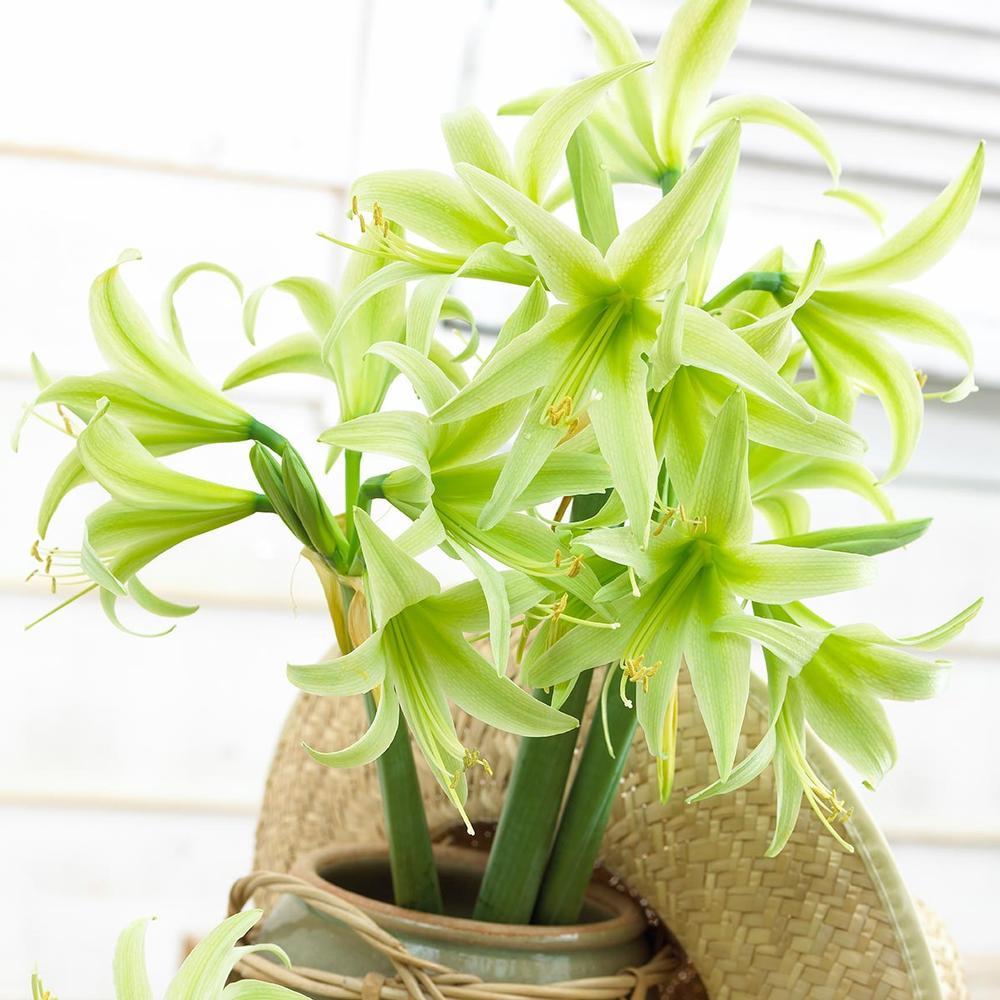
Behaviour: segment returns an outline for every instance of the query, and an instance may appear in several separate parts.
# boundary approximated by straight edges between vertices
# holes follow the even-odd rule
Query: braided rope
[[[229,915],[240,912],[256,893],[292,894],[317,911],[340,922],[356,934],[361,941],[385,956],[396,972],[391,979],[372,972],[361,978],[304,967],[285,967],[254,953],[244,956],[235,968],[244,979],[257,979],[330,1000],[519,1000],[643,1000],[655,996],[671,995],[670,987],[689,981],[695,975],[677,957],[672,948],[664,948],[643,966],[625,969],[618,974],[545,985],[482,982],[478,977],[458,972],[410,953],[404,945],[351,903],[293,875],[258,870],[240,879],[232,887],[229,899]]]

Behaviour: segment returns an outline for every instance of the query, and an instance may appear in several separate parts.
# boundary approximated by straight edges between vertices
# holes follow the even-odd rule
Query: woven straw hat
[[[602,863],[658,914],[684,947],[713,1000],[798,1000],[960,1000],[967,997],[957,953],[940,921],[913,905],[882,836],[859,803],[845,829],[857,852],[845,854],[806,807],[785,851],[776,859],[764,858],[775,811],[771,771],[737,793],[686,806],[684,796],[705,786],[712,778],[711,749],[686,676],[681,677],[676,791],[666,806],[659,802],[655,767],[638,735],[603,844]],[[302,741],[326,749],[347,745],[359,736],[366,722],[360,702],[303,695],[296,701],[280,739],[267,784],[257,835],[256,868],[287,873],[298,854],[332,842],[369,844],[384,839],[376,769],[338,771],[319,765],[300,749]],[[497,819],[514,760],[517,740],[458,713],[458,737],[490,760],[495,774],[470,776],[468,812],[475,823]],[[432,831],[454,827],[454,811],[421,761],[421,784]],[[742,753],[759,740],[768,722],[761,685],[754,689],[744,726]],[[832,760],[813,742],[809,757],[828,787],[846,787]]]

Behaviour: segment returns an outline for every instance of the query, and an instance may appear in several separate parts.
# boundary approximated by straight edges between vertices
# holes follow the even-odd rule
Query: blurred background
[[[101,368],[88,331],[87,285],[128,246],[145,251],[124,277],[151,314],[159,316],[161,288],[184,264],[209,259],[236,271],[249,289],[294,273],[333,277],[344,259],[316,230],[347,234],[345,186],[361,170],[447,164],[437,125],[439,113],[473,102],[491,112],[507,99],[595,71],[589,40],[559,0],[288,0],[283,3],[177,0],[170,5],[42,0],[6,8],[0,53],[0,414],[10,427],[33,392],[27,358],[34,348],[55,376]],[[250,865],[256,813],[270,753],[291,699],[283,664],[315,658],[331,640],[319,594],[289,535],[263,517],[180,547],[147,574],[155,589],[203,608],[162,640],[118,634],[86,600],[27,633],[21,629],[54,603],[42,583],[26,584],[37,502],[67,440],[36,421],[24,433],[20,455],[1,450],[0,599],[4,680],[0,708],[0,1000],[24,997],[36,962],[60,997],[96,1000],[110,996],[110,959],[117,932],[139,914],[159,915],[149,943],[155,975],[162,983],[188,939],[223,917],[228,885]],[[958,664],[945,694],[934,704],[892,706],[902,761],[876,795],[853,788],[881,822],[912,890],[945,917],[964,952],[974,998],[1000,997],[1000,769],[995,714],[1000,698],[1000,347],[996,290],[1000,261],[1000,165],[993,146],[979,210],[954,252],[917,286],[962,316],[977,346],[979,393],[957,406],[929,403],[923,446],[891,494],[901,516],[935,515],[935,525],[919,546],[884,559],[879,585],[825,607],[844,620],[873,620],[901,634],[930,627],[982,594],[987,608],[951,651]],[[1000,125],[1000,5],[970,0],[754,0],[738,50],[717,91],[761,90],[794,101],[826,127],[844,163],[843,183],[884,201],[896,229],[962,168],[979,137],[996,144]],[[833,260],[871,246],[879,234],[847,205],[820,196],[829,180],[809,149],[771,129],[748,127],[734,214],[717,278],[727,281],[777,242],[801,260],[820,236]],[[218,380],[248,353],[233,289],[212,276],[197,276],[177,299],[195,359]],[[239,392],[245,406],[308,448],[337,413],[330,389],[315,379],[284,377]],[[244,447],[231,445],[183,458],[183,467],[235,484],[249,482]],[[650,50],[676,4],[655,0],[610,0]],[[84,489],[72,498],[50,531],[50,542],[76,547],[81,516],[95,500]],[[261,343],[297,329],[294,309],[276,295],[262,307]],[[817,495],[817,524],[874,520],[868,511],[840,497]],[[460,290],[488,330],[509,304],[493,290],[469,285]],[[886,434],[879,408],[863,399],[860,417],[877,469],[884,463]],[[940,384],[957,372],[931,353],[913,353],[914,362]]]

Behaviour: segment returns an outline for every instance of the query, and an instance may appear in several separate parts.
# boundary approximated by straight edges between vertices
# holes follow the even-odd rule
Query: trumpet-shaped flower
[[[104,398],[113,403],[115,415],[154,454],[165,455],[207,443],[245,440],[255,435],[255,419],[207,381],[189,360],[172,305],[167,313],[174,317],[171,340],[158,336],[119,274],[121,263],[140,259],[137,251],[125,251],[116,265],[99,275],[90,289],[90,317],[93,336],[110,369],[90,376],[70,376],[53,381],[44,387],[33,405],[56,403],[89,422]],[[66,493],[89,478],[74,450],[57,469],[48,486],[39,512],[38,531],[43,538],[53,513]],[[213,265],[195,265],[196,269],[218,269]],[[190,267],[181,275],[190,276]]]
[[[872,580],[872,562],[857,553],[770,543],[751,543],[752,511],[747,472],[747,412],[743,394],[736,391],[722,408],[706,446],[688,507],[667,511],[645,550],[638,546],[633,533],[621,528],[596,529],[585,535],[580,544],[629,570],[595,596],[610,601],[621,629],[589,634],[577,626],[548,648],[537,642],[529,651],[523,674],[531,684],[545,686],[567,680],[587,668],[605,662],[620,664],[622,695],[629,680],[636,681],[636,711],[651,752],[660,759],[665,725],[682,659],[686,662],[720,773],[725,778],[732,768],[748,694],[750,677],[749,642],[742,636],[712,632],[713,622],[737,609],[739,598],[781,602],[856,588]]]
[[[78,554],[55,549],[46,557],[39,556],[53,581],[86,586],[71,601],[98,586],[104,611],[117,626],[116,599],[128,594],[141,606],[154,613],[170,617],[190,614],[195,608],[173,604],[153,595],[135,575],[162,553],[185,540],[245,518],[256,511],[271,510],[266,498],[253,492],[221,485],[172,470],[154,457],[127,428],[109,413],[110,403],[103,401],[79,437],[76,448],[82,468],[112,496],[86,518],[83,546]]]
[[[484,763],[473,748],[466,748],[459,742],[449,708],[449,701],[488,724],[519,735],[544,736],[568,731],[578,724],[576,719],[561,713],[529,695],[480,656],[468,642],[462,632],[481,630],[488,622],[478,584],[459,586],[441,594],[437,580],[377,527],[360,508],[354,515],[365,561],[365,593],[375,627],[371,636],[351,651],[330,662],[288,668],[289,679],[301,689],[321,695],[342,696],[377,690],[378,707],[370,729],[351,747],[331,752],[309,751],[320,763],[338,767],[362,765],[377,759],[392,743],[401,711],[434,776],[465,819],[466,769]],[[518,573],[502,577],[512,612],[522,611],[534,605],[545,592]]]
[[[850,850],[836,824],[850,815],[841,796],[821,779],[806,757],[805,724],[825,743],[862,775],[867,786],[874,787],[895,763],[896,747],[881,700],[923,700],[935,696],[948,673],[948,661],[923,659],[908,650],[937,650],[959,634],[981,607],[980,599],[939,627],[911,638],[893,639],[872,625],[834,626],[797,602],[783,605],[755,604],[753,615],[739,612],[722,616],[713,625],[713,634],[736,636],[760,643],[767,659],[771,724],[762,740],[730,774],[691,798],[697,800],[737,789],[753,780],[773,761],[776,777],[777,821],[768,856],[781,852],[794,829],[803,795],[831,834]]]

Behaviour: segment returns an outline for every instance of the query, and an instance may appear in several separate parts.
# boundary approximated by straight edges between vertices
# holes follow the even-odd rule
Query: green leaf
[[[362,694],[383,683],[386,674],[387,666],[381,631],[377,631],[357,647],[333,660],[305,665],[290,664],[287,668],[288,680],[299,689],[314,694],[339,697]]]
[[[117,1000],[154,1000],[146,969],[145,956],[145,934],[149,919],[140,919],[131,924],[123,931],[118,940],[113,961],[114,989]]]
[[[233,285],[242,302],[244,292],[242,284],[236,275],[222,266],[209,262],[200,262],[185,267],[170,281],[164,293],[163,304],[164,324],[175,344],[185,356],[190,356],[183,335],[174,300],[177,292],[194,274],[205,272],[216,273],[226,278]]]
[[[708,106],[697,130],[695,141],[709,134],[730,119],[738,119],[745,123],[764,124],[782,128],[796,135],[812,146],[824,161],[836,185],[840,174],[840,163],[822,130],[810,117],[788,102],[770,96],[757,94],[740,94],[716,100]]]
[[[658,47],[654,69],[653,93],[659,98],[655,121],[657,146],[664,163],[670,168],[684,170],[694,136],[716,80],[735,46],[739,27],[750,0],[686,0],[675,14]]]
[[[403,551],[375,524],[367,513],[357,508],[355,512],[355,523],[366,565],[366,595],[377,625],[381,627],[404,609],[441,590],[437,579]]]
[[[518,240],[532,256],[548,286],[556,296],[565,302],[591,300],[613,293],[616,288],[605,260],[596,247],[518,191],[489,174],[468,165],[458,167],[459,174],[479,196],[514,227]]]
[[[349,746],[337,751],[320,751],[306,744],[302,744],[312,758],[325,766],[339,768],[364,766],[378,759],[389,747],[397,732],[399,719],[399,703],[392,685],[386,684],[381,687],[379,700],[375,716],[370,726],[362,736]]]
[[[637,297],[651,297],[661,293],[678,282],[695,241],[705,232],[739,155],[740,124],[734,122],[724,127],[703,152],[693,167],[682,176],[674,188],[652,209],[622,232],[607,251],[607,263],[623,290]]]
[[[515,145],[514,160],[521,191],[534,202],[541,201],[558,170],[571,137],[580,123],[586,118],[611,85],[628,75],[649,66],[650,62],[638,62],[623,66],[619,66],[577,82],[555,93],[534,112],[522,130]]]
[[[704,519],[704,536],[723,543],[740,545],[749,541],[752,531],[752,510],[747,471],[747,415],[744,395],[738,391],[731,395],[718,415],[708,440],[695,483],[691,504],[691,514]]]
[[[601,157],[600,150],[591,130],[585,121],[580,123],[569,142],[566,151],[566,156],[578,220],[581,234],[604,253],[618,234],[618,227],[611,176]]]
[[[813,657],[827,638],[829,632],[800,626],[792,623],[741,613],[723,615],[713,623],[711,631],[739,635],[758,642],[778,658],[790,675],[796,676]]]
[[[277,374],[306,374],[330,379],[331,373],[323,361],[321,351],[321,342],[313,332],[304,332],[286,337],[252,355],[237,366],[225,379],[223,388],[228,390],[255,380]]]
[[[357,197],[361,210],[370,210],[375,202],[379,203],[386,218],[448,250],[466,254],[487,243],[505,240],[505,227],[461,181],[442,173],[428,170],[391,170],[367,174],[355,181],[351,189],[352,197]]]
[[[499,178],[512,186],[516,186],[514,169],[509,153],[497,135],[488,118],[476,108],[468,107],[442,116],[442,129],[452,162],[456,166],[460,163],[468,163]]]
[[[931,518],[900,521],[892,521],[880,524],[832,528],[786,537],[772,539],[760,544],[777,544],[786,547],[816,548],[871,556],[894,550],[909,544],[922,536],[930,525]]]
[[[979,198],[984,159],[984,146],[981,142],[962,174],[946,187],[942,193],[904,227],[878,247],[866,254],[828,269],[824,279],[824,288],[832,289],[891,284],[912,279],[925,272],[945,255],[964,229]]]
[[[639,354],[637,346],[622,338],[617,338],[611,344],[598,371],[596,386],[599,395],[590,406],[589,411],[602,454],[610,467],[612,479],[625,507],[633,533],[641,542],[648,538],[659,464],[653,441],[653,429],[646,397],[647,366]]]
[[[715,555],[716,565],[737,593],[756,601],[776,603],[858,589],[874,581],[875,563],[866,556],[844,552],[802,548],[766,543],[718,550]]]
[[[692,619],[686,637],[685,656],[699,710],[707,729],[720,776],[724,781],[732,771],[749,694],[750,672],[750,645],[746,638],[732,633],[712,632],[713,623],[723,616],[732,614],[737,603],[715,572],[703,572],[700,587],[692,607]]]

